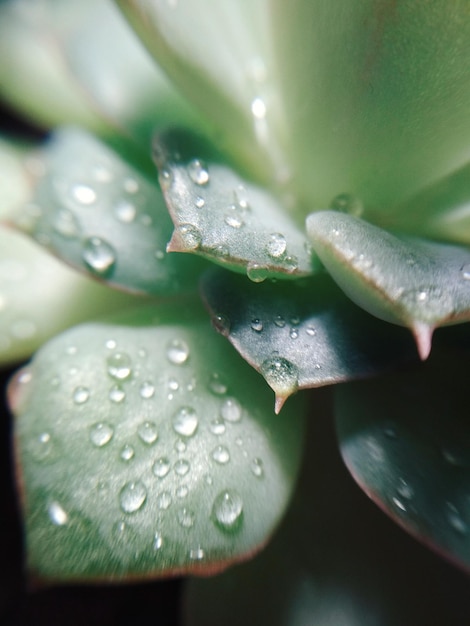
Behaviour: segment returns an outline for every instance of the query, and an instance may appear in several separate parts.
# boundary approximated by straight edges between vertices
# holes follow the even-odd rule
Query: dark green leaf
[[[409,358],[413,348],[404,331],[387,325],[366,314],[348,300],[327,276],[323,275],[297,282],[256,285],[242,277],[217,269],[204,275],[202,287],[204,297],[211,312],[214,325],[255,369],[261,372],[276,394],[276,408],[278,412],[287,397],[299,389],[321,386],[370,375],[391,367],[400,359]]]

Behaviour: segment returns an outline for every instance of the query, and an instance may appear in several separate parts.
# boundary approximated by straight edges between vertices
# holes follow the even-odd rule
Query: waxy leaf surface
[[[214,325],[235,347],[246,360],[263,375],[276,394],[276,407],[278,411],[286,398],[299,389],[321,386],[370,375],[391,367],[402,359],[410,358],[413,351],[412,342],[401,329],[390,327],[368,315],[349,301],[326,275],[295,282],[257,285],[240,276],[219,270],[212,270],[205,274],[202,281],[203,296],[211,313]]]
[[[435,243],[418,239],[398,237],[355,217],[337,212],[328,211],[311,214],[307,220],[307,231],[315,250],[334,279],[351,299],[370,313],[384,320],[410,328],[414,334],[421,358],[425,359],[429,355],[433,330],[438,326],[470,320],[470,249],[466,248]]]
[[[38,352],[31,365],[20,373],[10,386],[10,400],[16,419],[17,466],[26,526],[27,562],[30,570],[41,578],[69,580],[121,579],[176,575],[184,572],[212,574],[258,550],[269,538],[287,505],[302,455],[303,422],[298,405],[281,418],[273,415],[270,392],[260,384],[260,378],[212,329],[206,315],[194,300],[179,300],[164,307],[143,309],[114,322],[79,326],[56,338]]]

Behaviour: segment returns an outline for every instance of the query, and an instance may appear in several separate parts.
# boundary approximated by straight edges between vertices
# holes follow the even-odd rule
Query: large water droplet
[[[224,445],[219,445],[212,451],[212,455],[213,460],[220,464],[224,465],[230,461],[230,454],[228,449]]]
[[[126,353],[122,352],[117,352],[112,354],[108,357],[106,361],[107,365],[107,371],[109,376],[117,380],[125,380],[130,376],[132,371],[131,366],[132,364],[130,356]]]
[[[266,246],[267,252],[272,258],[278,258],[282,256],[286,251],[287,243],[285,238],[282,234],[278,233],[272,233],[269,237],[268,241]]]
[[[345,213],[347,213],[354,216],[359,217],[363,214],[364,208],[362,203],[360,199],[351,194],[345,193],[341,193],[334,198],[331,203],[330,208]]]
[[[74,389],[73,394],[73,400],[75,404],[79,405],[83,404],[87,402],[90,396],[90,392],[88,388],[86,387],[81,386]]]
[[[284,318],[280,315],[276,315],[274,319],[274,323],[277,327],[282,328],[284,328],[286,324],[286,322]]]
[[[256,318],[251,321],[251,329],[257,332],[261,332],[263,329],[263,325],[262,321],[257,318]]]
[[[274,356],[263,361],[261,368],[261,372],[271,387],[278,393],[282,395],[292,393],[297,389],[298,383],[298,369],[291,361],[279,356]]]
[[[169,459],[165,457],[161,457],[155,461],[152,467],[153,474],[157,477],[161,479],[168,475],[170,468],[170,463]]]
[[[120,403],[125,400],[126,395],[124,390],[119,385],[115,385],[110,389],[109,394],[109,398],[112,402],[116,403]]]
[[[120,503],[122,510],[126,513],[133,513],[139,510],[143,505],[147,497],[147,491],[145,486],[140,480],[135,482],[130,482],[125,484],[120,493]]]
[[[99,275],[109,275],[114,268],[116,261],[116,255],[112,246],[107,242],[105,240],[98,237],[91,237],[86,239],[83,246],[82,257],[85,264],[91,271]]]
[[[188,345],[182,340],[176,339],[172,339],[167,346],[166,354],[168,359],[171,363],[176,365],[180,365],[186,362],[189,357],[190,351]]]
[[[197,250],[201,246],[202,242],[202,236],[200,231],[197,227],[192,224],[185,223],[187,224],[182,224],[176,228],[176,232],[183,245],[185,250]]]
[[[185,507],[179,510],[177,515],[180,525],[185,528],[191,528],[194,524],[195,520],[195,516],[193,512]]]
[[[198,419],[196,411],[192,407],[184,406],[179,409],[173,418],[173,430],[180,435],[186,437],[190,437],[194,435],[198,426]]]
[[[139,391],[140,395],[143,399],[149,399],[153,397],[155,393],[155,386],[150,381],[146,381],[142,383],[142,384]]]
[[[221,419],[217,418],[213,420],[212,420],[210,424],[210,429],[212,433],[218,436],[219,436],[225,433],[226,429],[225,422]]]
[[[220,410],[220,414],[223,419],[229,422],[239,422],[242,416],[242,408],[240,404],[236,398],[230,397],[224,400],[221,406]]]
[[[77,184],[72,187],[71,193],[74,200],[80,204],[86,206],[92,205],[96,202],[97,196],[96,192],[90,187],[86,185],[82,184]]]
[[[268,278],[269,274],[269,269],[267,266],[259,264],[255,262],[249,262],[247,266],[247,277],[253,282],[258,283],[262,282]]]
[[[212,511],[213,519],[217,526],[218,526],[225,530],[233,530],[237,528],[242,518],[243,508],[243,502],[241,496],[234,490],[226,490],[218,494],[218,495],[214,501]]]
[[[201,186],[205,185],[209,182],[210,178],[209,172],[207,166],[202,160],[194,159],[189,162],[188,167],[188,172],[189,176],[194,183]]]
[[[184,476],[188,473],[190,469],[190,465],[189,462],[184,459],[180,459],[175,463],[174,468],[175,473],[179,476]]]
[[[139,425],[137,432],[139,437],[142,441],[148,445],[150,445],[156,442],[158,438],[158,433],[157,428],[155,423],[148,421],[146,421]]]
[[[90,439],[93,444],[98,447],[102,447],[111,441],[114,431],[113,427],[109,424],[105,422],[99,422],[92,426],[90,432]]]

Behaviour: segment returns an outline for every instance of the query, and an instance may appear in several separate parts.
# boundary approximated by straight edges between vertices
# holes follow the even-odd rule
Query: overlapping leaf
[[[237,271],[247,273],[256,283],[268,277],[296,277],[312,273],[319,260],[313,257],[306,236],[273,195],[246,180],[228,166],[220,162],[220,157],[193,136],[184,132],[172,131],[156,139],[154,150],[155,159],[160,171],[160,182],[176,228],[169,245],[170,250],[200,254]]]
[[[43,168],[34,183],[30,201],[22,206],[12,218],[16,226],[33,237],[69,264],[97,278],[129,291],[153,294],[165,294],[194,288],[202,262],[179,255],[167,255],[166,245],[171,233],[171,222],[158,186],[150,182],[100,142],[82,131],[67,129],[57,133],[39,156],[39,165]]]
[[[440,244],[417,239],[400,238],[350,215],[332,211],[312,214],[307,220],[307,230],[315,250],[335,280],[354,302],[381,319],[409,327],[414,334],[421,357],[425,360],[430,352],[432,335],[434,327],[470,320],[470,249]]]
[[[16,416],[16,439],[29,568],[39,577],[69,579],[117,579],[167,575],[188,572],[212,573],[250,555],[268,540],[287,504],[301,458],[303,422],[297,405],[282,419],[272,413],[269,390],[261,384],[259,378],[214,331],[195,300],[177,301],[164,307],[145,309],[110,323],[84,325],[61,335],[42,349],[27,369],[20,373],[10,388],[11,403]]]
[[[470,487],[470,461],[467,378],[467,352],[469,344],[467,331],[466,337],[459,337],[457,346],[443,347],[432,356],[429,363],[414,371],[405,372],[372,382],[351,384],[337,390],[337,423],[343,457],[352,474],[365,491],[396,521],[414,535],[465,568],[470,568],[470,507],[468,495]]]
[[[216,327],[254,368],[261,372],[276,394],[276,410],[280,410],[285,400],[299,389],[321,386],[370,375],[391,367],[401,359],[410,358],[411,342],[399,328],[391,328],[366,314],[347,299],[327,276],[320,276],[294,283],[256,285],[239,276],[219,270],[209,272],[203,277],[202,290]]]

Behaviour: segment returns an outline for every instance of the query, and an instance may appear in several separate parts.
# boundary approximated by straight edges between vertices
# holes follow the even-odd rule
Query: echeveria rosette
[[[117,0],[147,51],[111,2],[63,3],[59,12],[50,0],[31,3],[12,0],[1,5],[2,88],[8,101],[46,127],[68,124],[35,150],[8,139],[2,145],[2,218],[83,274],[74,274],[20,235],[2,231],[0,271],[0,357],[3,363],[28,356],[52,335],[81,321],[86,322],[44,345],[11,385],[30,568],[43,578],[77,580],[114,580],[191,573],[213,573],[256,552],[270,537],[288,505],[303,451],[301,392],[275,416],[271,394],[257,370],[276,393],[276,412],[298,390],[375,376],[339,389],[337,411],[343,455],[362,487],[412,533],[467,567],[468,559],[465,452],[451,455],[447,448],[469,436],[463,415],[465,380],[451,374],[469,351],[464,343],[456,356],[453,329],[439,329],[439,350],[430,351],[433,330],[470,319],[470,259],[468,227],[469,33],[468,7],[458,0],[417,3],[366,0],[353,6],[314,1],[238,3],[224,0],[201,4],[191,0]],[[422,402],[400,390],[416,378],[415,393],[429,385],[452,398],[450,415],[411,423]],[[387,404],[387,419],[403,424],[400,441],[373,447],[374,418],[391,387],[401,393]],[[437,462],[433,450],[438,439],[446,443],[447,464]],[[439,513],[434,513],[429,479],[439,483]],[[317,391],[311,394],[312,413],[325,413]],[[411,458],[417,454],[429,470],[415,475]],[[383,379],[378,375],[405,362],[397,378]],[[314,470],[308,465],[303,469],[302,494]],[[371,577],[366,574],[357,585],[370,594]],[[418,354],[425,360],[431,351],[431,364],[416,365]],[[20,267],[30,281],[16,281]],[[199,307],[198,285],[208,313]],[[324,484],[335,494],[332,476]],[[329,615],[333,609],[326,603],[319,608]],[[324,576],[343,575],[333,567]]]

